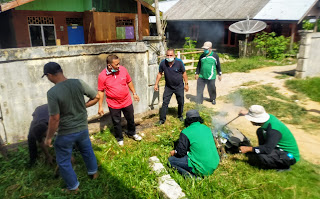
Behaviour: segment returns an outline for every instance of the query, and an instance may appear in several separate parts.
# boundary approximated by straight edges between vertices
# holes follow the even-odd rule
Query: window
[[[124,18],[116,18],[116,38],[119,40],[130,39],[134,39],[135,37],[134,31],[134,27],[133,20],[132,19]]]
[[[198,41],[196,40],[198,40],[199,32],[199,25],[192,25],[190,28],[190,39]]]
[[[29,30],[31,43],[31,46],[51,46],[56,45],[56,40],[55,29],[52,17],[28,17]]]

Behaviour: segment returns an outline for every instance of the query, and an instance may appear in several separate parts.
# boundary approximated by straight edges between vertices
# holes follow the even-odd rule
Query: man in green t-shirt
[[[180,174],[188,176],[207,176],[212,174],[217,167],[220,159],[217,150],[210,128],[202,124],[203,120],[200,116],[198,110],[191,110],[186,113],[185,125],[186,127],[180,134],[177,146],[170,153],[171,157],[168,159],[171,166],[177,169]]]
[[[284,170],[289,169],[291,165],[295,164],[300,158],[299,150],[295,139],[290,130],[278,119],[274,115],[266,113],[264,107],[257,105],[252,105],[249,109],[249,111],[246,110],[240,111],[239,115],[244,116],[255,126],[260,126],[257,131],[259,146],[255,147],[247,146],[241,146],[240,151],[247,154],[251,165],[259,167],[263,169],[277,169]]]
[[[44,67],[44,73],[42,77],[47,76],[48,80],[55,84],[47,93],[47,97],[50,117],[49,116],[48,132],[45,141],[46,145],[51,146],[52,138],[57,129],[59,131],[54,144],[56,155],[56,160],[59,167],[60,174],[67,185],[68,191],[78,191],[79,182],[71,164],[71,157],[73,146],[76,145],[80,152],[86,165],[88,174],[93,179],[97,177],[98,173],[97,161],[91,145],[88,130],[87,113],[86,108],[98,103],[99,97],[96,91],[89,87],[86,83],[81,80],[75,79],[67,79],[64,75],[62,70],[59,64],[54,62],[49,62]],[[84,95],[88,97],[89,101],[85,102]]]
[[[208,86],[207,87],[210,99],[209,99],[212,104],[215,105],[216,103],[216,89],[215,82],[217,74],[220,82],[222,78],[222,74],[220,64],[219,57],[212,49],[212,44],[210,41],[206,41],[202,47],[204,49],[204,53],[200,56],[198,64],[196,69],[195,78],[197,81],[197,97],[196,101],[199,105],[203,103],[203,91],[206,84]]]

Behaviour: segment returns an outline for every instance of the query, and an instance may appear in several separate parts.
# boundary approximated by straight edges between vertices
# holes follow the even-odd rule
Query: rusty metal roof
[[[181,0],[165,13],[164,16],[167,17],[167,20],[221,20],[228,21],[241,20],[246,19],[248,15],[252,19],[270,0]]]

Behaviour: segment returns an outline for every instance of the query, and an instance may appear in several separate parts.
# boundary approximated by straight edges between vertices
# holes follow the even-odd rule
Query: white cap
[[[207,49],[212,48],[212,42],[208,41],[206,41],[202,47],[202,48]]]
[[[270,116],[271,115],[267,114],[263,106],[259,105],[252,105],[249,109],[249,111],[247,115],[245,115],[246,119],[248,119],[250,121],[257,123],[264,123],[269,120]]]

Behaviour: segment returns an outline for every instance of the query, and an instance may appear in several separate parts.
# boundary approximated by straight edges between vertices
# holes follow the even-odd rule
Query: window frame
[[[57,39],[56,32],[55,24],[28,24],[29,38],[31,47],[39,47],[37,46],[33,46],[31,38],[30,26],[40,26],[41,28],[41,33],[43,45],[41,46],[47,46],[45,40],[44,35],[44,31],[43,26],[53,26],[54,30],[55,42],[55,44]]]

